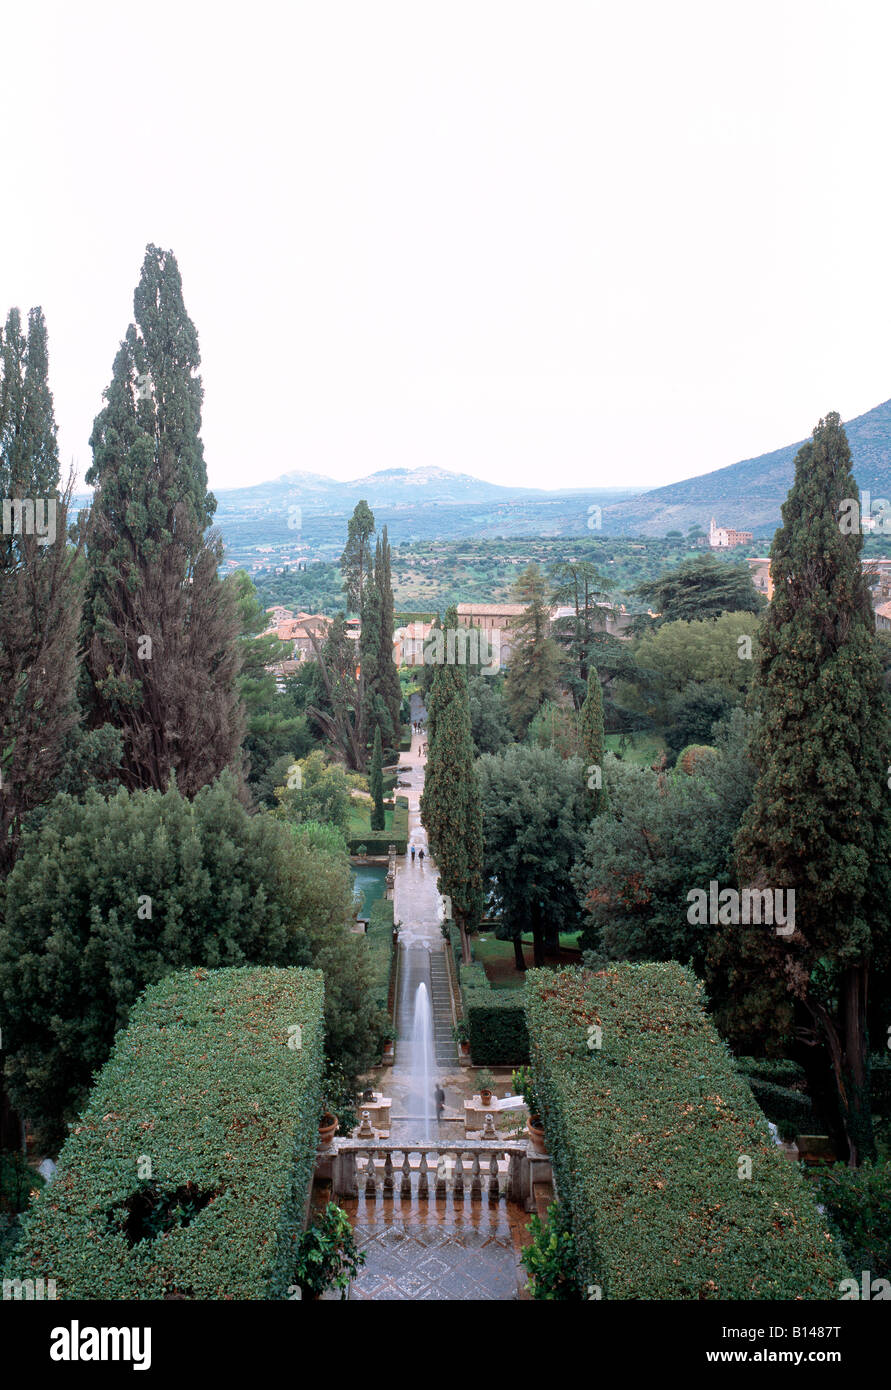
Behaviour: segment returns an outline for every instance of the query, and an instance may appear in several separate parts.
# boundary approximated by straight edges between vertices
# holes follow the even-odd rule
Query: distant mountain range
[[[364,498],[375,513],[378,528],[386,524],[393,544],[440,539],[579,536],[599,533],[592,521],[595,507],[602,508],[602,535],[663,535],[671,529],[686,531],[695,523],[706,528],[712,515],[722,525],[752,531],[757,537],[769,537],[781,521],[780,508],[792,483],[798,443],[648,492],[632,488],[540,489],[499,485],[437,467],[388,468],[344,483],[314,473],[297,471],[249,487],[218,490],[215,524],[222,532],[229,560],[250,566],[292,563],[296,558],[333,559],[340,554],[345,540],[346,521],[358,501]],[[891,497],[891,399],[846,423],[858,485],[875,499]],[[89,497],[75,501],[88,506]]]
[[[664,535],[671,528],[685,531],[696,522],[706,528],[713,514],[718,524],[751,531],[756,535],[771,536],[781,521],[780,508],[793,481],[795,457],[804,440],[770,452],[711,472],[634,496],[604,508],[603,531],[612,534]],[[861,491],[867,489],[873,500],[891,497],[891,400],[845,423],[854,463],[854,473]]]
[[[436,467],[386,469],[348,482],[339,482],[313,473],[295,472],[247,488],[219,490],[215,522],[225,539],[227,558],[243,564],[287,564],[298,558],[329,559],[339,557],[345,541],[347,520],[358,501],[364,499],[374,512],[378,530],[385,524],[392,544],[441,539],[490,538],[541,535],[547,536],[591,534],[588,525],[593,505],[601,508],[635,494],[631,488],[567,489],[556,491],[498,485]]]

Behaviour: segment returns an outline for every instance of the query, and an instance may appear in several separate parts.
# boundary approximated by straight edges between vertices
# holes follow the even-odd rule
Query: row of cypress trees
[[[60,784],[66,762],[76,758],[78,738],[116,749],[115,778],[129,789],[165,789],[173,776],[188,797],[229,766],[240,772],[244,716],[237,691],[239,622],[234,591],[217,576],[223,547],[210,526],[217,505],[209,490],[200,433],[202,396],[198,336],[184,305],[180,273],[173,253],[149,245],[134,298],[134,317],[120,346],[90,440],[94,459],[85,479],[94,487],[93,506],[69,527],[72,478],[62,487],[48,366],[46,325],[40,308],[31,311],[26,335],[17,311],[10,312],[0,342],[0,496],[55,504],[57,539],[48,545],[23,525],[0,539],[0,869],[11,867],[24,817]]]

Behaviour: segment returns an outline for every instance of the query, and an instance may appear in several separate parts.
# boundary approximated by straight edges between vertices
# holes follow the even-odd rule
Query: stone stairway
[[[430,958],[431,1003],[434,1027],[434,1044],[437,1064],[441,1067],[451,1068],[458,1064],[457,1049],[452,1032],[452,1026],[454,1022],[450,985],[445,957],[443,951],[432,951]]]

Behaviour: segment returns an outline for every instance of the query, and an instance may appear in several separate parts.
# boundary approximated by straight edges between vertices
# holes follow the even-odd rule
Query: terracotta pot
[[[322,1147],[326,1147],[331,1143],[338,1126],[338,1121],[337,1117],[327,1112],[322,1116],[322,1121],[319,1125],[319,1142]]]
[[[538,1152],[543,1153],[547,1152],[543,1127],[541,1126],[540,1117],[536,1115],[530,1115],[527,1120],[527,1132],[532,1142],[534,1149]]]
[[[480,1096],[481,1104],[487,1107],[491,1104],[492,1094],[491,1090],[480,1090]]]

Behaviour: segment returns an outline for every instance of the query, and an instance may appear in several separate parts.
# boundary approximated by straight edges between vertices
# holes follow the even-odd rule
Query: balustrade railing
[[[512,1201],[524,1201],[529,1183],[528,1168],[528,1144],[499,1141],[469,1141],[450,1143],[409,1143],[356,1139],[336,1139],[333,1144],[333,1185],[336,1196],[357,1197],[361,1190],[366,1197],[376,1197],[379,1191],[385,1199],[399,1197],[410,1200],[411,1196],[444,1198],[448,1194],[461,1199],[468,1192],[471,1200],[497,1201],[503,1196]]]

